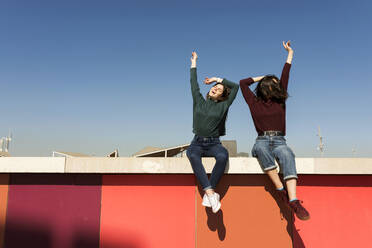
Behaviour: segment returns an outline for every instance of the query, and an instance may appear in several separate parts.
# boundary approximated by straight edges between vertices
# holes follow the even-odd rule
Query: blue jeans
[[[225,169],[228,159],[228,152],[222,145],[220,141],[219,137],[210,137],[206,138],[195,135],[195,136],[186,152],[188,158],[190,162],[195,175],[204,190],[210,189],[214,189],[217,185],[220,179],[224,173]],[[214,157],[216,160],[216,162],[209,180],[204,167],[201,160],[202,157]]]
[[[295,161],[295,156],[292,150],[287,146],[285,138],[282,136],[258,136],[254,145],[252,149],[252,156],[257,158],[261,167],[265,172],[277,168],[277,164],[276,166],[275,161],[276,159],[280,167],[280,171],[283,175],[284,181],[293,178],[298,178],[297,175]]]

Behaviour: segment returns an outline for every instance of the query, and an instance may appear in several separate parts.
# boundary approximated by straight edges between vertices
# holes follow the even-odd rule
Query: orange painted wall
[[[3,248],[4,240],[5,227],[6,217],[7,204],[8,192],[9,175],[7,174],[0,174],[0,248]]]
[[[195,247],[195,183],[193,175],[103,175],[101,218],[100,247],[109,248],[113,247],[118,248],[122,247],[125,248],[131,247],[136,248],[162,248],[173,247],[182,248],[190,248]]]
[[[362,247],[371,247],[372,221],[372,176],[332,176],[328,175],[320,176],[312,176],[300,176],[298,191],[298,197],[304,201],[304,205],[309,210],[311,217],[310,221],[302,222],[296,219],[295,227],[298,231],[299,236],[294,236],[294,248],[300,248],[307,247],[326,248],[335,247],[339,248]]]
[[[239,247],[248,247],[263,248],[267,247],[284,248],[292,247],[292,227],[291,222],[293,217],[287,208],[280,203],[279,206],[273,196],[273,187],[271,183],[265,175],[224,175],[216,190],[222,197],[221,201],[222,205],[221,210],[216,215],[211,212],[210,208],[206,208],[201,205],[202,197],[202,192],[200,188],[197,197],[197,248],[222,247],[234,248]]]

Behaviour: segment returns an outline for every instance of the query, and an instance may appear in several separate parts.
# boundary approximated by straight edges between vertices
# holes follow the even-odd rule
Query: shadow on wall
[[[267,176],[263,175],[224,175],[221,180],[216,190],[220,195],[222,200],[227,194],[230,188],[236,186],[251,187],[260,186],[264,188],[266,192],[268,192],[275,201],[280,211],[282,220],[285,219],[287,224],[286,229],[288,235],[291,239],[294,248],[306,248],[301,238],[294,225],[294,216],[292,212],[289,207],[280,200],[275,193],[275,189],[270,181]],[[217,234],[220,241],[224,241],[226,237],[227,229],[224,223],[224,215],[223,211],[224,207],[222,207],[220,211],[215,214],[211,211],[211,208],[205,208],[205,212],[207,216],[207,225],[210,231],[217,231]],[[203,197],[204,193],[203,189],[198,185],[198,191],[201,199]],[[255,204],[255,199],[250,199],[251,204]],[[243,194],[239,197],[249,197]],[[244,226],[243,222],[241,226]]]
[[[75,232],[70,239],[71,244],[67,247],[56,242],[54,235],[45,227],[18,225],[10,224],[12,225],[7,225],[7,229],[3,247],[0,242],[0,247],[9,248],[31,247],[44,248],[100,248],[98,247],[107,248],[139,248],[143,246],[137,244],[131,241],[124,243],[122,239],[120,243],[121,244],[117,244],[109,242],[105,242],[100,245],[97,241],[96,234],[92,233]]]

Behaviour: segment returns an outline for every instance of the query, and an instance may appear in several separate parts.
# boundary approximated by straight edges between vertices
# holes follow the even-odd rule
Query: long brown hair
[[[280,81],[275,75],[267,75],[261,79],[257,85],[255,91],[258,100],[266,102],[266,101],[270,100],[279,103],[284,109],[286,100],[288,98],[288,94],[286,90],[281,86]]]

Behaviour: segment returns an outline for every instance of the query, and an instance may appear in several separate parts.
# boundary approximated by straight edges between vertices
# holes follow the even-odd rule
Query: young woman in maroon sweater
[[[276,188],[280,199],[289,205],[299,219],[306,220],[310,217],[308,211],[302,206],[300,201],[296,197],[296,193],[297,175],[295,163],[295,157],[293,151],[287,146],[285,138],[285,123],[286,107],[285,103],[288,96],[287,91],[288,82],[290,69],[293,56],[293,50],[290,46],[290,41],[283,43],[284,48],[288,51],[288,56],[282,72],[280,80],[274,75],[269,75],[244,79],[240,81],[240,86],[244,97],[250,109],[253,121],[258,134],[256,141],[252,150],[252,155],[257,158],[262,168],[272,181]],[[279,177],[275,160],[277,160],[284,178],[286,189]],[[258,81],[257,86],[255,90],[255,94],[250,90],[249,86]]]

